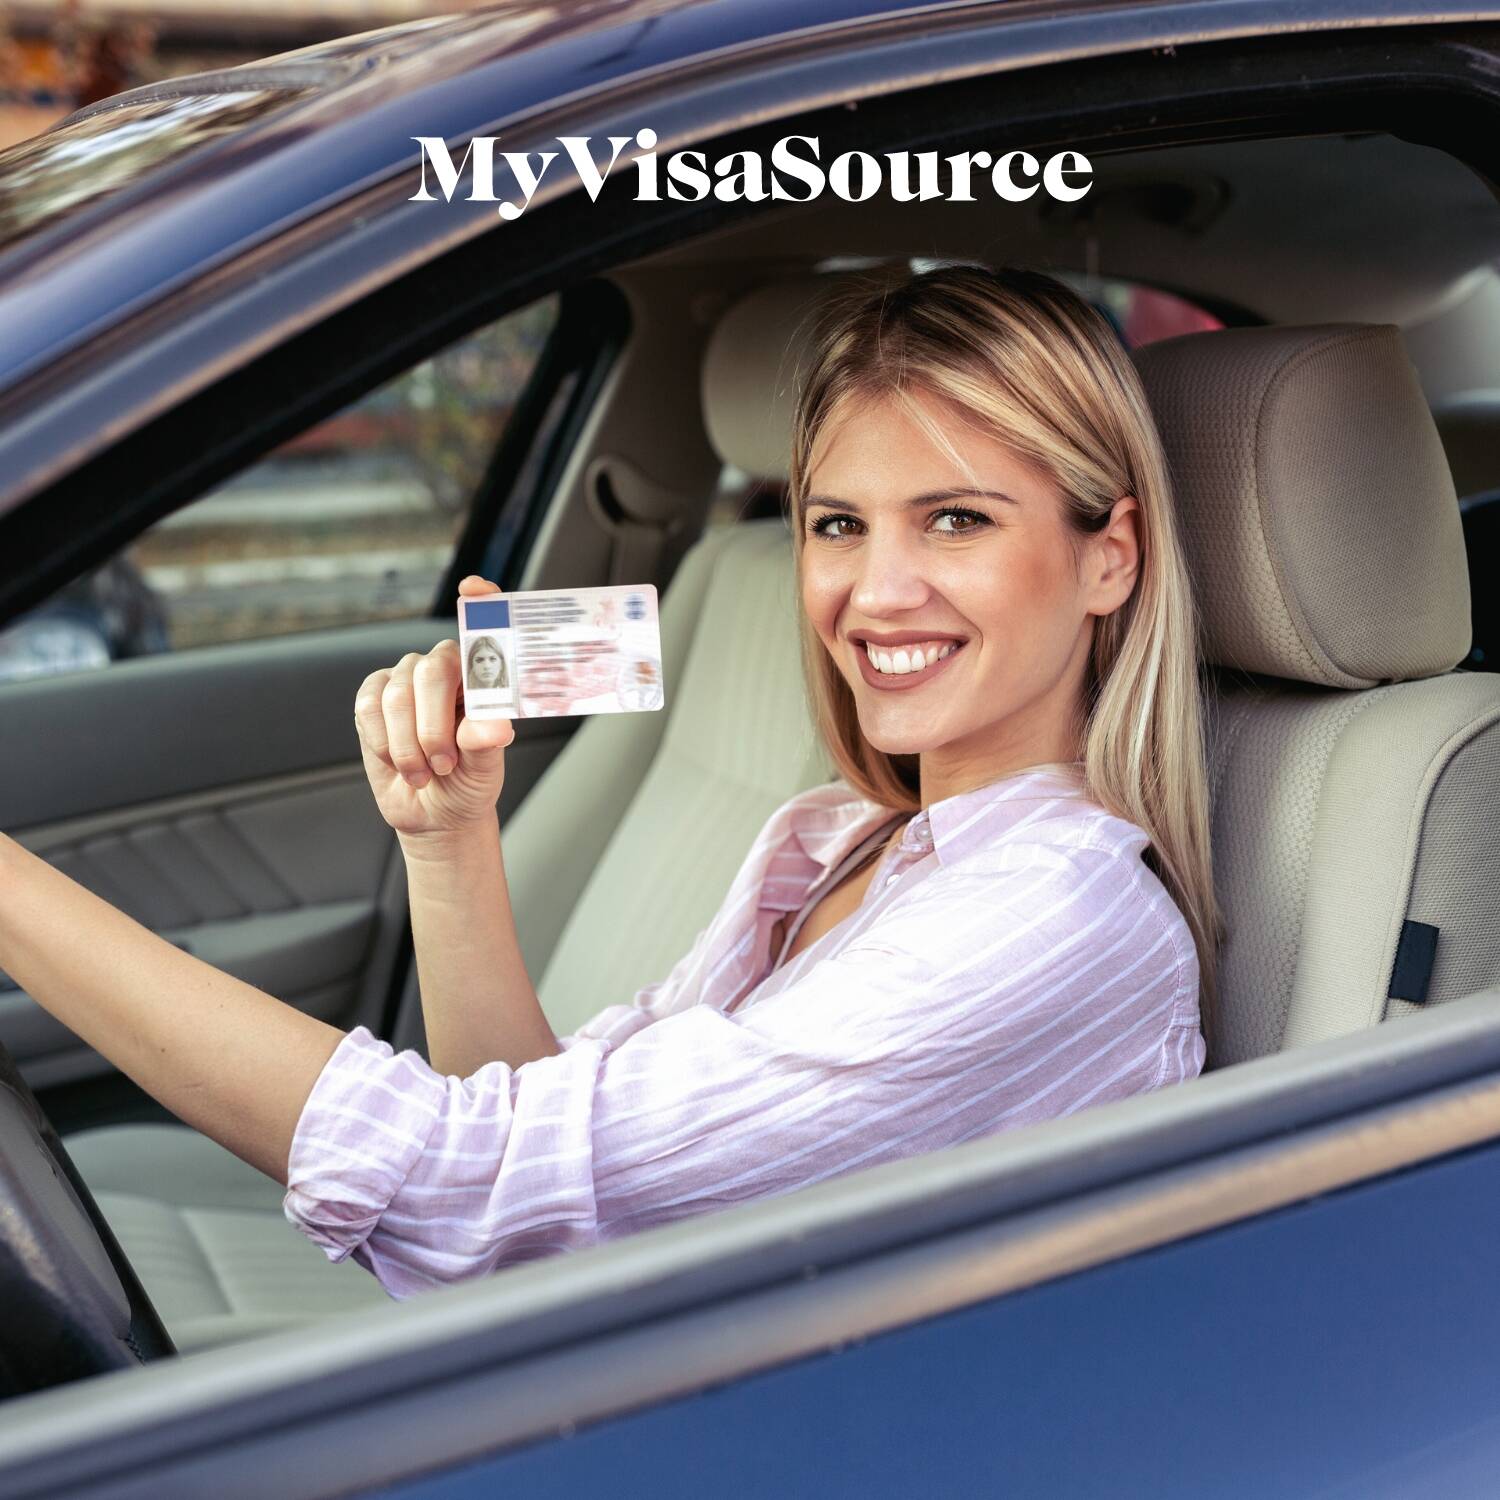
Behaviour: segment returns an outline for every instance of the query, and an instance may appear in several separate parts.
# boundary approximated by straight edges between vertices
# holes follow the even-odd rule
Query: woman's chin
[[[864,739],[877,751],[892,756],[921,754],[938,748],[950,738],[931,724],[902,724],[891,720],[885,714],[860,716],[860,728]]]

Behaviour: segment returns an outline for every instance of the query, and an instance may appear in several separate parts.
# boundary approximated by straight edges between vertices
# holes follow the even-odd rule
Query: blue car
[[[1493,1495],[1500,1461],[1500,697],[1493,597],[1500,421],[1500,7],[1378,0],[979,0],[537,4],[516,0],[146,87],[102,101],[0,155],[0,631],[67,613],[111,576],[134,579],[137,622],[0,682],[0,827],[171,941],[329,1022],[424,1046],[400,860],[365,786],[349,706],[365,674],[453,634],[456,580],[477,572],[513,589],[653,582],[662,593],[664,712],[519,722],[500,806],[526,963],[558,1034],[664,974],[716,909],[755,828],[788,796],[819,781],[789,609],[782,362],[804,309],[851,268],[954,261],[1034,265],[1067,280],[1107,313],[1140,367],[1171,462],[1202,610],[1217,888],[1228,926],[1208,1071],[1187,1083],[524,1265],[396,1304],[352,1262],[332,1265],[284,1222],[280,1188],[168,1114],[0,975],[0,1497],[902,1496],[1399,1497]],[[717,161],[798,138],[824,171],[847,154],[1025,152],[1078,192],[900,201],[890,193],[723,191]],[[1473,641],[1457,666],[1430,645],[1457,620]],[[559,153],[535,183],[505,153]]]

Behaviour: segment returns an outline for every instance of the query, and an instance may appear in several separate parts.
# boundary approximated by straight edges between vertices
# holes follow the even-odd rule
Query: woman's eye
[[[843,539],[857,534],[858,521],[854,516],[832,513],[810,521],[808,529],[811,535],[831,539]]]
[[[975,511],[949,508],[936,513],[933,518],[933,529],[950,534],[968,534],[978,530],[989,524],[989,518]]]

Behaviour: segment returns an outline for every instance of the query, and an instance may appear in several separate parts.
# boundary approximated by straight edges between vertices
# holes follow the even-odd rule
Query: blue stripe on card
[[[493,601],[469,602],[465,604],[466,627],[470,630],[509,628],[509,604],[507,600]]]

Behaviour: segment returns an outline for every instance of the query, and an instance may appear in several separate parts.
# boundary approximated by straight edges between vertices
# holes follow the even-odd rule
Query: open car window
[[[558,298],[549,296],[469,335],[279,447],[235,478],[158,522],[121,552],[0,633],[0,682],[107,665],[111,661],[206,645],[262,639],[304,630],[411,618],[429,613],[470,513],[470,505],[557,322]]]

